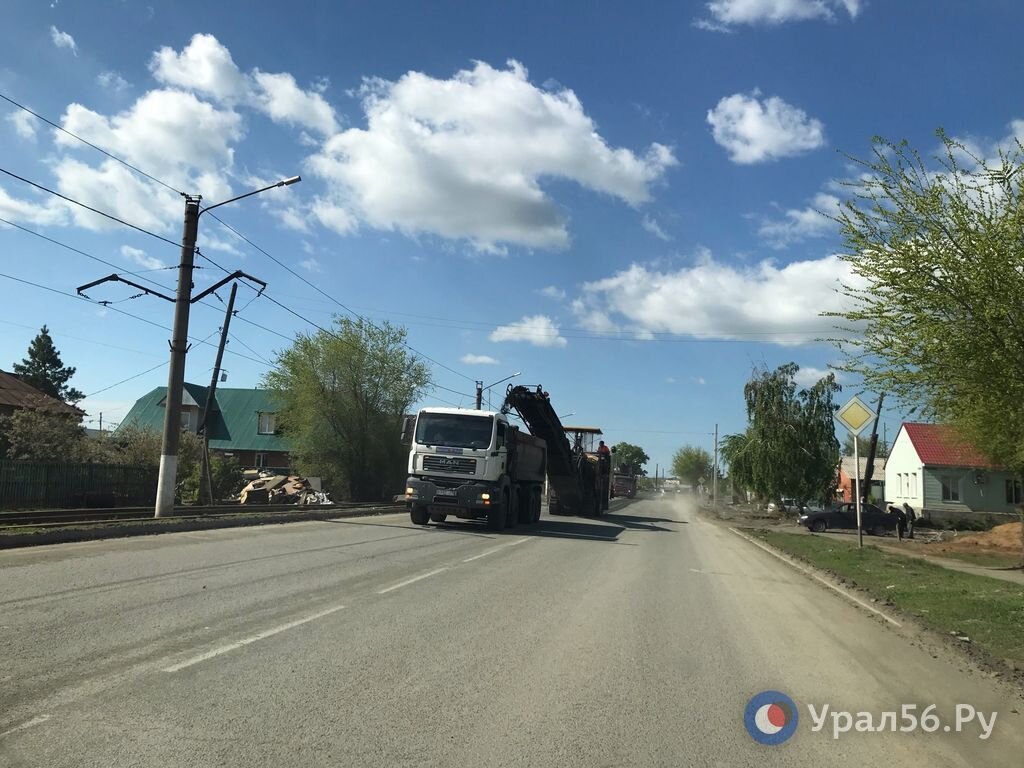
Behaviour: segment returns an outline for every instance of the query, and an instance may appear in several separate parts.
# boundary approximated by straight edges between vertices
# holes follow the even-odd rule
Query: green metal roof
[[[279,409],[270,391],[261,389],[242,389],[217,387],[214,399],[219,409],[209,415],[210,448],[221,450],[290,451],[289,445],[281,434],[270,435],[257,434],[259,413],[276,413]],[[167,387],[157,387],[138,400],[121,423],[162,430],[165,412],[164,405]],[[202,409],[206,401],[207,387],[186,383],[184,401],[188,404],[191,399]]]

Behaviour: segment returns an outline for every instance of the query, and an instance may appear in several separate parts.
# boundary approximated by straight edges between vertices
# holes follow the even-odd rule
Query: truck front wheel
[[[410,506],[410,516],[412,524],[421,525],[427,525],[429,518],[428,509],[424,506],[417,506]]]

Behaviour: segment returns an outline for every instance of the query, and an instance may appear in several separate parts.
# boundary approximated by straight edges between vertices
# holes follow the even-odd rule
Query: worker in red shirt
[[[607,457],[610,458],[610,449],[606,445],[604,441],[599,441],[597,452],[601,458]]]

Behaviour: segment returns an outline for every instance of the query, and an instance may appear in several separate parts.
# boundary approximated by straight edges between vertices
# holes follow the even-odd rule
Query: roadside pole
[[[714,436],[714,453],[713,476],[713,509],[717,510],[718,494],[718,429],[718,425],[716,422]]]
[[[237,282],[232,284],[214,366],[199,426],[203,439],[203,449],[199,496],[202,504],[214,505],[211,473],[209,459],[209,417],[214,404],[217,384],[220,373],[224,350],[227,342],[230,323],[233,314],[237,288]]]
[[[854,435],[854,459],[855,477],[853,482],[853,486],[855,491],[856,517],[858,533],[858,547],[863,548],[863,538],[862,517],[861,498],[860,477],[858,436]]]
[[[180,419],[187,347],[195,246],[197,238],[200,196],[186,196],[185,213],[172,335],[167,392],[165,403],[165,415],[154,517],[159,517],[173,512],[181,427]]]
[[[859,435],[864,429],[875,420],[876,416],[856,394],[835,413],[835,419],[848,429],[853,438],[854,446],[854,476],[852,486],[855,497],[855,504],[858,535],[858,547],[863,547],[862,508],[861,501],[861,485],[858,442]]]

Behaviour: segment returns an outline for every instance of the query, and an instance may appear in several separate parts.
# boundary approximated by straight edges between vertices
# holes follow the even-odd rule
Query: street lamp
[[[276,188],[291,185],[301,181],[301,177],[293,176],[270,185],[210,206],[200,210],[201,196],[185,195],[185,211],[182,240],[181,261],[179,266],[167,391],[165,403],[165,415],[154,518],[173,512],[181,426],[180,421],[186,355],[188,344],[188,330],[195,248],[198,235],[198,222],[202,213],[232,202]]]
[[[508,376],[485,387],[482,380],[478,380],[475,382],[476,386],[476,410],[481,410],[482,406],[482,396],[484,389],[489,389],[499,384],[521,375],[521,372],[517,372]]]

